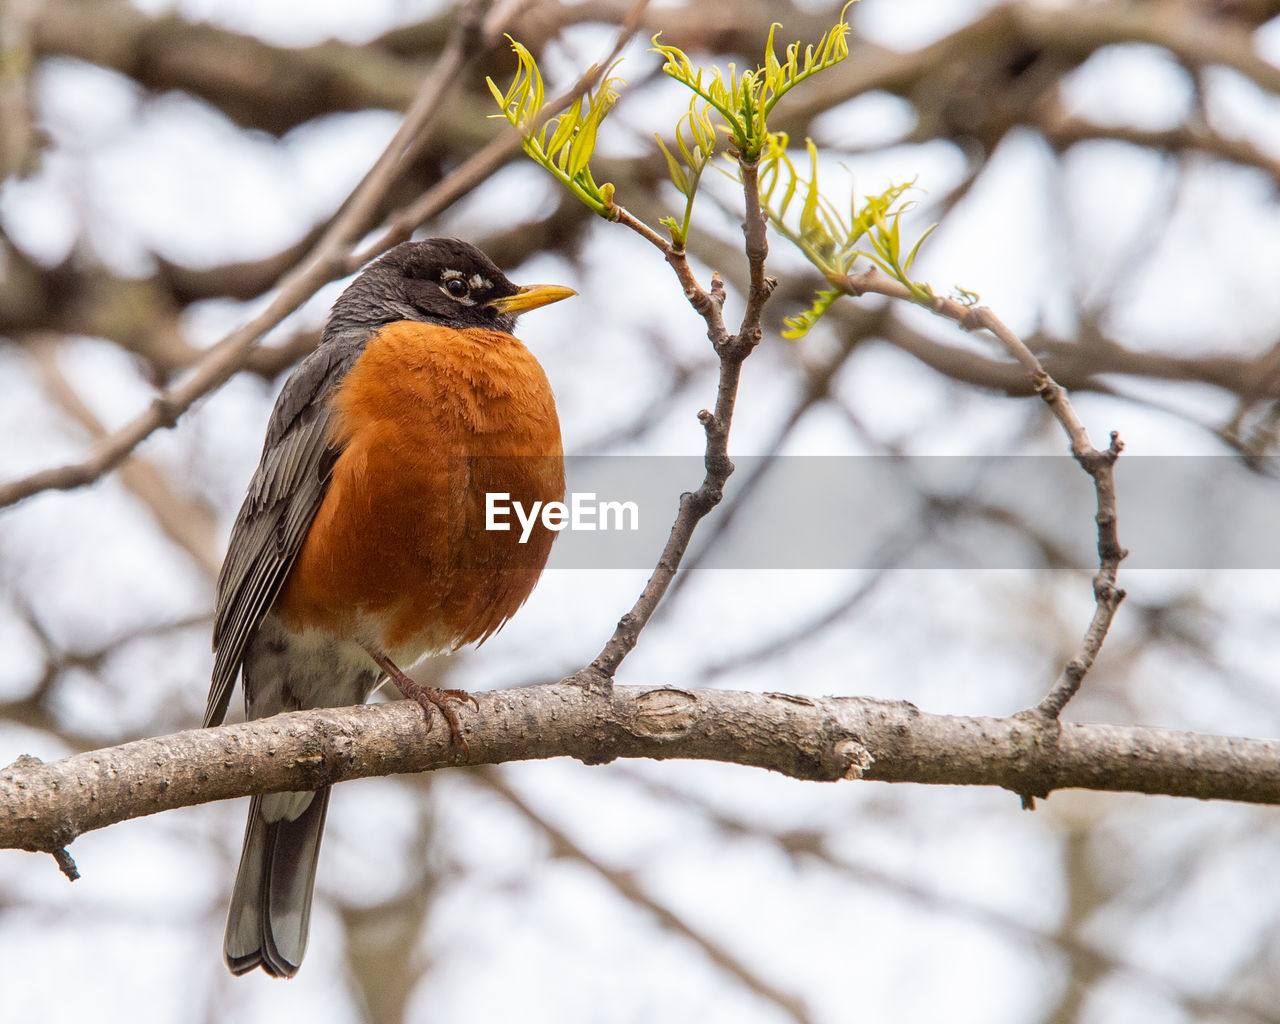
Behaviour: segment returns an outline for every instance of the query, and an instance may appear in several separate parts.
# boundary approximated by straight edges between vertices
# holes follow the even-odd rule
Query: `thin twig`
[[[588,684],[609,685],[624,658],[633,650],[641,633],[672,584],[698,523],[720,503],[725,485],[734,468],[728,454],[728,441],[743,363],[758,344],[761,336],[760,315],[776,283],[763,273],[767,255],[766,216],[760,208],[756,165],[740,161],[744,186],[744,229],[750,286],[746,308],[737,334],[729,335],[722,314],[726,293],[719,275],[714,275],[709,289],[702,288],[692,271],[684,248],[670,242],[619,205],[612,207],[611,218],[638,233],[661,251],[680,282],[688,302],[707,324],[707,335],[720,361],[715,411],[701,410],[698,415],[705,433],[704,477],[697,490],[681,494],[678,511],[660,559],[633,607],[619,621],[612,636],[594,660],[578,676]]]
[[[514,128],[510,128],[493,139],[450,174],[427,191],[417,200],[400,211],[380,228],[375,241],[347,258],[348,272],[353,272],[370,259],[391,246],[406,239],[423,223],[480,184],[520,148],[522,133]],[[558,111],[596,87],[608,68],[638,31],[650,0],[636,0],[623,19],[609,53],[563,93],[548,102],[535,122],[524,130],[535,131]],[[503,8],[499,8],[485,21],[485,35],[495,34],[503,28]]]
[[[157,524],[169,539],[186,551],[199,568],[211,577],[216,576],[219,561],[214,542],[216,524],[208,509],[177,492],[157,466],[135,454],[125,458],[120,467],[120,478],[126,488],[148,507]],[[42,335],[26,346],[44,381],[46,393],[96,441],[107,437],[109,432],[63,373],[59,361],[63,340],[54,335]]]
[[[0,178],[23,177],[33,172],[38,160],[37,150],[38,138],[32,110],[32,88],[35,63],[33,43],[34,26],[40,7],[38,0],[9,0],[0,5],[0,76]]]
[[[1096,521],[1099,568],[1093,579],[1095,612],[1076,652],[1067,662],[1044,699],[1027,713],[1044,722],[1056,721],[1094,663],[1125,593],[1117,584],[1119,564],[1128,554],[1118,539],[1114,467],[1123,447],[1115,431],[1111,433],[1109,446],[1102,451],[1094,447],[1064,388],[1054,380],[1028,346],[987,307],[966,305],[945,297],[935,297],[927,308],[967,330],[986,330],[997,339],[1007,352],[1026,372],[1033,386],[1067,434],[1073,456],[1093,481],[1097,499]],[[855,296],[871,293],[916,302],[916,297],[901,283],[874,267],[864,272],[832,281],[840,291]]]
[[[477,18],[488,5],[487,0],[481,0],[467,7],[458,27],[427,78],[398,131],[309,254],[281,280],[279,289],[263,311],[212,347],[185,381],[158,394],[144,412],[95,446],[93,453],[82,461],[40,471],[0,486],[0,507],[5,507],[49,489],[68,490],[89,484],[111,470],[157,429],[172,426],[195,402],[224,383],[240,369],[263,335],[296,309],[322,285],[348,272],[345,255],[353,240],[367,230],[369,218],[407,160],[425,140],[427,130],[447,106],[443,96],[459,82],[461,70],[475,48]]]
[[[278,291],[260,314],[210,348],[183,383],[161,392],[141,415],[98,443],[90,456],[80,462],[47,469],[0,485],[0,509],[46,490],[71,490],[93,482],[114,468],[159,427],[170,427],[196,402],[241,370],[263,335],[305,302],[322,285],[351,273],[390,246],[409,237],[418,226],[479,185],[519,147],[519,136],[512,131],[495,139],[382,227],[375,242],[353,254],[351,243],[368,230],[370,217],[394,180],[403,173],[430,137],[430,130],[448,107],[443,97],[461,80],[461,70],[469,59],[489,45],[502,27],[500,18],[484,18],[489,0],[479,0],[466,8],[448,45],[441,53],[396,134],[309,253],[280,282]],[[636,0],[623,23],[606,66],[637,32],[649,0]],[[591,88],[600,70],[584,75],[565,95],[564,104]]]
[[[728,534],[737,516],[761,485],[774,459],[780,452],[804,417],[813,409],[831,399],[833,382],[857,347],[854,343],[841,344],[827,359],[805,369],[806,381],[804,392],[747,474],[735,484],[733,497],[722,508],[703,536],[704,543],[682,564],[683,572],[672,584],[670,597],[674,597],[693,578],[693,574],[715,550],[715,546]]]
[[[852,860],[838,851],[829,834],[802,830],[778,831],[732,817],[693,793],[661,782],[635,771],[627,771],[628,778],[666,806],[682,806],[705,819],[728,837],[746,836],[772,843],[794,861],[814,863],[839,873],[853,881],[922,906],[932,913],[941,912],[1010,937],[1020,943],[1029,943],[1063,954],[1079,967],[1116,972],[1129,977],[1176,1001],[1199,1018],[1227,1017],[1258,1024],[1276,1021],[1270,1010],[1238,1000],[1232,1002],[1210,999],[1195,992],[1185,980],[1165,975],[1117,957],[1072,934],[1048,932],[1006,912],[965,900],[919,883],[917,879]]]

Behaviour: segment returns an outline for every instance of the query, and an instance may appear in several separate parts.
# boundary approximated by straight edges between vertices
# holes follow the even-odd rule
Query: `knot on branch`
[[[1124,447],[1118,440],[1117,436],[1113,431],[1112,442],[1107,449],[1101,450],[1089,447],[1077,452],[1073,450],[1073,455],[1084,470],[1091,476],[1095,477],[1112,469]]]
[[[867,770],[871,768],[875,761],[869,750],[863,744],[852,738],[845,738],[838,741],[834,747],[834,753],[837,759],[845,765],[841,777],[846,780],[855,781],[863,778]]]
[[[633,735],[660,741],[674,739],[689,732],[697,718],[697,697],[693,693],[673,688],[662,688],[643,693],[629,704],[622,724]]]
[[[161,396],[155,398],[151,403],[151,408],[158,425],[165,428],[173,428],[177,423],[183,408],[177,403],[166,397]]]
[[[611,676],[600,663],[600,659],[596,659],[592,664],[567,677],[563,682],[581,687],[589,696],[607,697],[612,694],[613,686],[613,680]]]
[[[1061,399],[1063,390],[1046,371],[1041,369],[1034,372],[1031,376],[1032,390],[1047,404],[1052,405]]]
[[[1093,591],[1096,602],[1114,611],[1127,596],[1127,592],[1122,588],[1116,587],[1109,574],[1098,573],[1093,580]],[[1119,559],[1126,557],[1129,552],[1125,549],[1120,549]]]
[[[15,760],[5,767],[4,771],[9,772],[14,769],[18,770],[32,768],[45,764],[40,758],[25,753],[19,755]],[[5,781],[9,781],[20,787],[23,785],[22,779],[18,779],[11,775],[5,775]]]
[[[718,272],[714,272],[712,276],[710,288],[710,297],[718,309],[722,308],[726,300],[727,295],[724,283]]]
[[[682,505],[687,507],[689,513],[700,518],[708,513],[719,504],[723,497],[723,492],[722,488],[713,484],[705,483],[696,492],[686,492],[682,497]]]
[[[966,309],[956,322],[964,331],[974,331],[984,329],[988,326],[990,311],[989,307],[983,306],[973,306]]]
[[[713,347],[718,357],[725,363],[742,363],[759,344],[763,336],[763,330],[757,325],[752,327],[746,328],[736,334],[726,336],[720,339],[713,339]]]
[[[1053,699],[1056,694],[1052,693],[1036,706],[1020,711],[1011,716],[1012,720],[1028,727],[1027,729],[1015,729],[1009,734],[1021,771],[1027,770],[1027,762],[1039,758],[1045,748],[1057,747],[1061,734],[1062,726],[1058,716],[1065,702],[1056,705]],[[1029,792],[1020,788],[1018,792]],[[1042,796],[1047,794],[1037,793]]]
[[[725,481],[735,472],[735,466],[731,459],[724,452],[715,452],[706,454],[704,461],[704,465],[709,475],[718,481]],[[717,492],[716,501],[720,499],[719,488],[712,485]]]

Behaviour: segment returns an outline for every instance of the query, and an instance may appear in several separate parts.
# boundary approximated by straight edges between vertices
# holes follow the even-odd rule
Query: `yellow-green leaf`
[[[669,150],[659,134],[655,133],[654,137],[666,160],[670,177],[677,188],[682,194],[689,195],[689,182],[679,162]]]

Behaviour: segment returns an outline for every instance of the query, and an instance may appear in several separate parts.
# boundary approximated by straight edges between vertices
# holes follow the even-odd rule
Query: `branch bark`
[[[1236,738],[1136,726],[1061,723],[1026,714],[1003,718],[934,715],[899,700],[620,686],[606,693],[563,682],[476,694],[480,709],[458,708],[474,764],[569,756],[593,765],[633,757],[710,760],[766,768],[800,780],[850,780],[1001,786],[1021,796],[1043,797],[1057,788],[1079,788],[1280,804],[1280,740]],[[350,779],[436,769],[461,763],[445,727],[425,721],[416,703],[400,701],[389,704],[291,713],[257,721],[145,739],[44,764],[26,756],[0,772],[0,847],[57,853],[84,832],[160,811],[256,793],[317,788]]]

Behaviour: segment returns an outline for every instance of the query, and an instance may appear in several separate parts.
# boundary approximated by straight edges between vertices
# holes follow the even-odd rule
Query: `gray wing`
[[[327,437],[332,417],[327,397],[362,353],[365,342],[337,340],[320,346],[299,365],[282,390],[270,419],[262,456],[232,530],[226,557],[218,578],[213,637],[215,660],[204,725],[218,725],[225,715],[247,645],[278,594],[328,488],[338,451]]]

